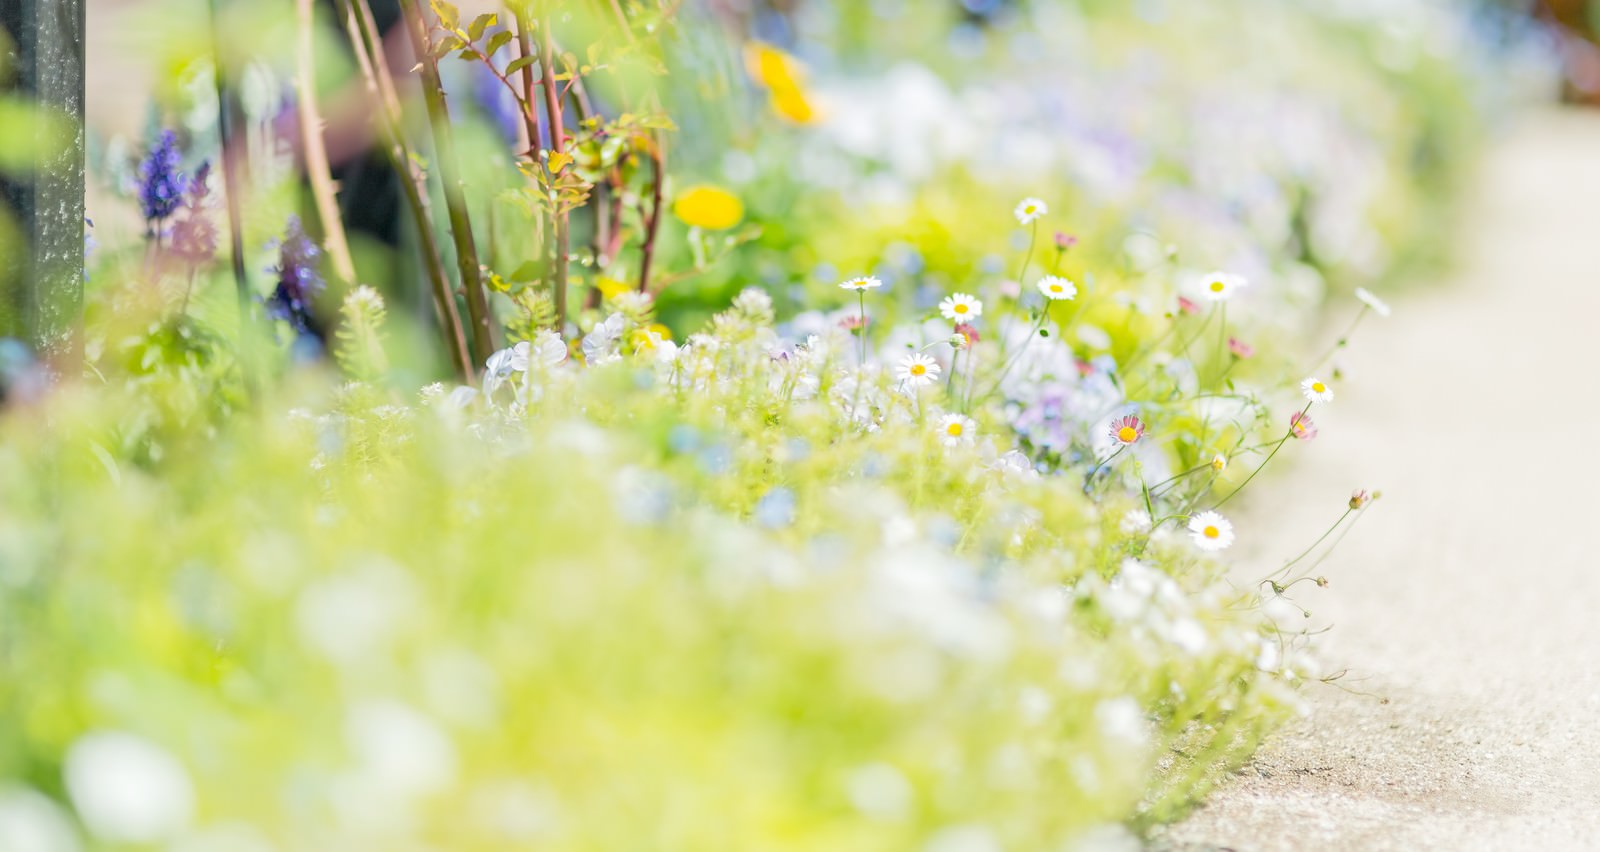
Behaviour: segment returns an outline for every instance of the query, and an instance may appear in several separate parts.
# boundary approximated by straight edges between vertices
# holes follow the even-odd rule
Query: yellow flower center
[[[1117,436],[1120,441],[1124,443],[1133,443],[1138,437],[1138,432],[1133,426],[1123,426],[1118,431]]]
[[[952,422],[947,426],[947,434],[953,437],[959,437],[963,432],[963,425],[958,421]]]
[[[1314,382],[1311,386],[1312,390],[1317,393],[1324,393],[1327,389],[1325,384],[1321,382]]]
[[[1216,280],[1211,282],[1209,286],[1211,291],[1215,293],[1220,293],[1224,291],[1226,287],[1225,283],[1219,280]]]
[[[1024,213],[1030,215],[1036,212],[1037,208],[1033,205],[1026,205],[1024,208]]]
[[[928,369],[922,364],[912,364],[909,370],[910,375],[919,377],[924,375]]]
[[[1063,287],[1059,284],[1053,284],[1049,286],[1052,293],[1057,293],[1063,292]]]
[[[953,312],[960,314],[965,314],[968,310],[968,306],[963,303],[956,303],[953,307]]]
[[[1213,525],[1208,525],[1203,529],[1202,533],[1206,538],[1215,539],[1220,536],[1220,532],[1219,528]]]

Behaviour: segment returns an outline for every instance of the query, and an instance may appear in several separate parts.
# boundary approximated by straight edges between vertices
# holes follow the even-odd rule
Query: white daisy
[[[1201,279],[1201,288],[1207,298],[1213,301],[1224,301],[1232,297],[1235,291],[1248,286],[1248,280],[1240,276],[1218,271],[1208,274]]]
[[[1372,293],[1364,288],[1358,288],[1355,291],[1356,297],[1380,316],[1386,318],[1390,316],[1391,310],[1388,305]]]
[[[1320,403],[1330,402],[1334,397],[1331,388],[1319,379],[1311,376],[1301,383],[1302,394],[1308,401]]]
[[[872,289],[878,288],[882,286],[881,280],[873,276],[859,276],[844,281],[839,286],[843,289],[861,292]]]
[[[1048,212],[1048,206],[1040,199],[1033,197],[1028,197],[1019,202],[1014,211],[1015,216],[1021,225],[1027,225],[1032,223]]]
[[[1058,276],[1045,276],[1038,281],[1036,286],[1045,297],[1053,301],[1060,300],[1073,300],[1077,294],[1078,288],[1072,281]]]
[[[941,373],[940,365],[932,358],[920,353],[913,353],[905,356],[897,366],[896,379],[910,387],[918,387],[935,382]]]
[[[983,307],[982,302],[973,296],[962,293],[956,293],[946,298],[940,303],[939,308],[941,315],[948,320],[959,322],[967,322],[982,315]]]
[[[969,443],[976,433],[976,428],[973,420],[958,414],[950,414],[945,416],[939,421],[938,430],[941,442],[947,446],[953,446],[964,443]]]
[[[1234,537],[1232,525],[1226,518],[1213,511],[1204,511],[1193,516],[1189,521],[1188,528],[1195,542],[1202,550],[1215,551],[1225,549],[1232,544]]]

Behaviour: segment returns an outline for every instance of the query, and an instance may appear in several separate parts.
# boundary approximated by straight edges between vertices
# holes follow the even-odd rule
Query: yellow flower
[[[672,207],[674,215],[686,224],[708,230],[724,230],[734,227],[742,220],[744,209],[741,201],[731,193],[713,186],[702,185],[690,188],[678,196]]]
[[[803,68],[797,60],[773,46],[760,42],[750,42],[745,49],[745,62],[749,75],[770,93],[770,105],[779,115],[798,124],[809,124],[816,120],[817,112],[805,90]]]
[[[631,285],[624,281],[600,275],[595,281],[595,285],[600,291],[604,299],[610,300],[625,292],[632,290]]]

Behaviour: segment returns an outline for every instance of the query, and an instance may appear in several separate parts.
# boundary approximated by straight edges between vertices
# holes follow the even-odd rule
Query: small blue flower
[[[762,526],[773,529],[787,527],[794,522],[796,511],[796,496],[789,488],[777,487],[766,493],[758,502],[754,509],[753,516]]]
[[[139,168],[139,198],[144,218],[148,221],[156,222],[168,218],[180,205],[188,188],[188,180],[178,169],[181,158],[175,134],[172,130],[164,130]]]

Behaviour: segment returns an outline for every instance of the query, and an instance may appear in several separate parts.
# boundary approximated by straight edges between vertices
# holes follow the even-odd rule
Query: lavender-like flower
[[[174,131],[164,130],[139,167],[139,198],[144,217],[149,222],[159,222],[171,216],[182,202],[189,184],[184,174],[178,171],[181,156]]]
[[[288,322],[300,335],[322,340],[323,334],[311,309],[313,301],[326,284],[317,269],[321,251],[305,232],[298,217],[290,216],[284,237],[279,244],[280,255],[278,264],[272,271],[278,275],[278,282],[272,294],[265,302],[270,317]]]
[[[204,212],[209,193],[210,164],[208,160],[200,166],[190,181],[184,204],[184,216],[173,224],[171,230],[171,251],[194,267],[210,261],[215,255],[218,247],[219,237],[217,226]]]

